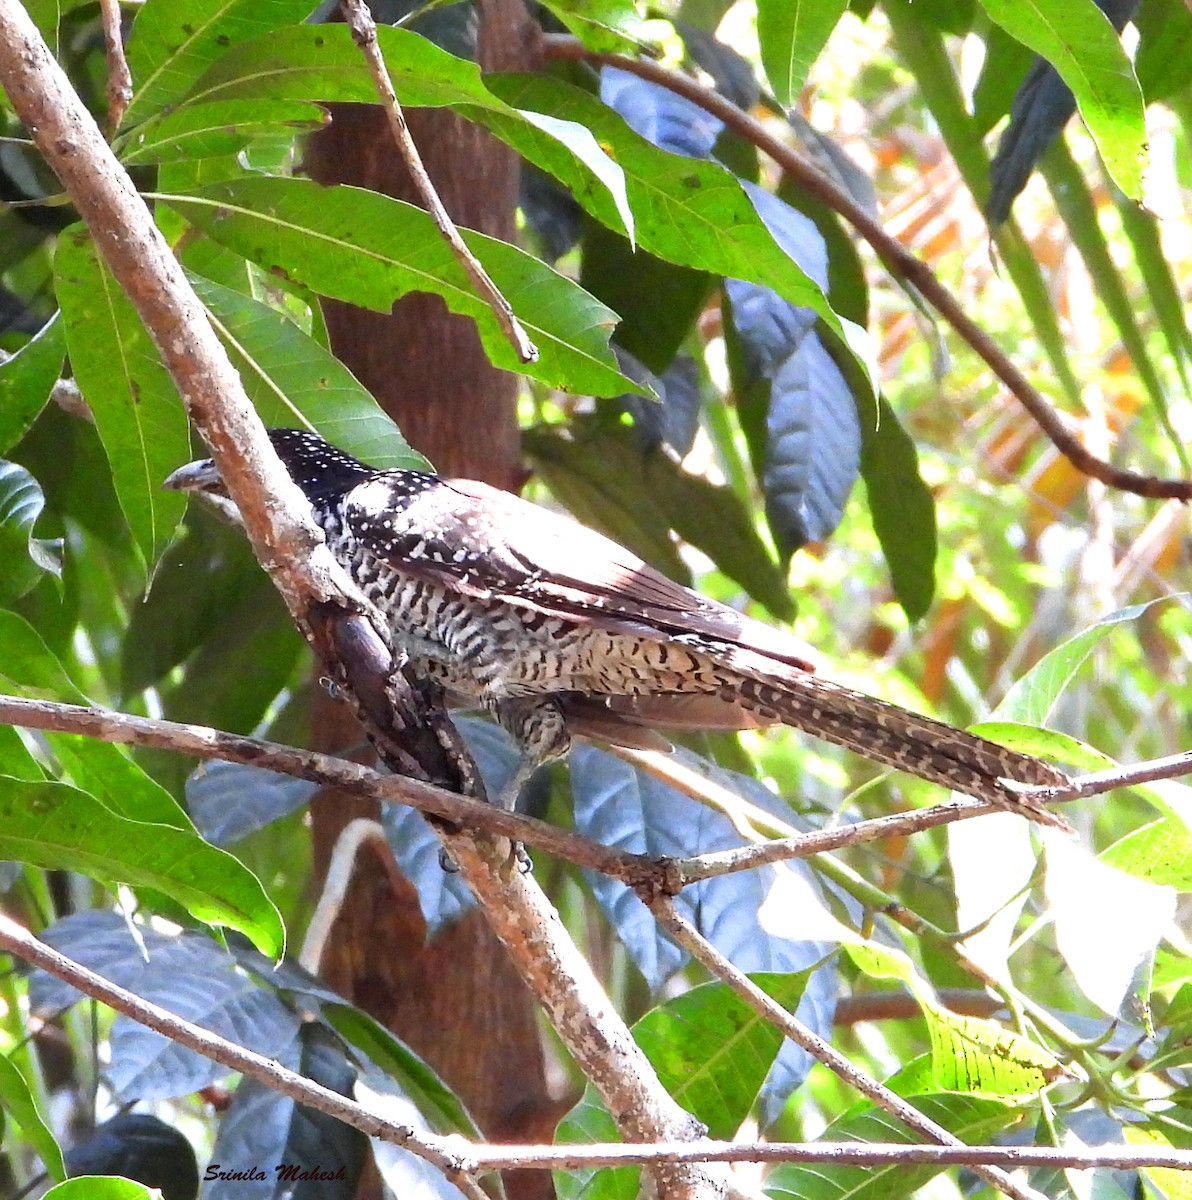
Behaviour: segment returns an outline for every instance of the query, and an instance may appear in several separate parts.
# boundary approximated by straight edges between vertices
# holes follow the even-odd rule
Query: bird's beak
[[[183,491],[211,495],[223,494],[223,482],[212,458],[193,461],[172,472],[161,484],[164,489]]]
[[[162,483],[163,489],[175,490],[195,495],[223,521],[236,527],[243,528],[243,522],[237,506],[228,496],[221,476],[212,459],[193,461],[172,472]]]

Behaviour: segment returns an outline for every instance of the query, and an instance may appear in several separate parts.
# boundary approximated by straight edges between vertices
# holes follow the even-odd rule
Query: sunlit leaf
[[[316,130],[327,123],[326,113],[317,105],[300,101],[243,101],[229,100],[168,110],[135,129],[119,153],[125,165],[188,161],[237,153],[257,137],[284,132]]]
[[[1016,682],[997,707],[995,714],[999,719],[1020,721],[1027,724],[1040,725],[1044,724],[1062,693],[1089,655],[1117,626],[1136,620],[1151,607],[1168,599],[1163,599],[1124,608],[1108,615],[1052,650],[1037,662],[1030,671]]]
[[[766,74],[779,102],[787,107],[795,104],[809,70],[847,6],[847,0],[760,0],[757,7],[758,36]]]
[[[50,1128],[38,1110],[34,1096],[27,1082],[10,1058],[0,1054],[0,1108],[21,1130],[41,1159],[45,1169],[53,1180],[65,1179],[65,1170],[61,1150]]]
[[[546,383],[568,390],[608,396],[638,389],[618,371],[607,342],[616,316],[569,280],[513,246],[466,230],[463,235],[512,307],[541,353],[536,363],[522,365],[487,304],[477,296],[461,266],[423,209],[378,194],[344,186],[322,187],[307,180],[261,177],[210,185],[191,195],[176,194],[159,197],[218,241],[242,253],[266,269],[300,281],[320,293],[388,313],[397,298],[412,291],[428,291],[442,296],[451,310],[474,318],[487,352],[496,365],[524,371]]]
[[[1091,0],[1032,0],[1028,3],[1016,3],[1011,0],[980,0],[990,19],[1051,63],[1075,95],[1077,105],[1112,177],[1125,194],[1138,201],[1142,198],[1143,173],[1146,163],[1146,132],[1141,90],[1128,58],[1110,22]]]
[[[180,398],[134,308],[100,260],[89,234],[79,225],[60,236],[55,261],[58,296],[62,305],[67,343],[74,373],[93,414],[111,466],[114,484],[131,531],[147,566],[152,566],[173,537],[186,505],[184,496],[161,489],[161,481],[190,455],[188,424]]]
[[[125,129],[157,110],[177,101],[206,69],[235,44],[305,19],[312,12],[309,0],[179,0],[147,0],[140,8],[128,39],[127,57],[134,84],[134,96],[124,116]]]
[[[280,916],[255,877],[233,857],[205,843],[193,833],[168,826],[131,821],[117,815],[86,793],[59,783],[40,783],[0,778],[0,859],[11,858],[47,868],[75,870],[104,882],[124,882],[136,887],[150,887],[175,899],[199,920],[242,930],[264,953],[277,957],[285,944]]]

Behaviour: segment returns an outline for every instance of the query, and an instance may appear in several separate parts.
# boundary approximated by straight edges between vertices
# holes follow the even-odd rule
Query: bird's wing
[[[379,474],[347,493],[344,515],[354,535],[401,571],[434,580],[466,594],[490,597],[534,610],[650,637],[694,636],[719,645],[741,670],[803,674],[814,670],[814,653],[801,642],[679,585],[612,540],[580,524],[477,481],[452,479],[412,496]]]

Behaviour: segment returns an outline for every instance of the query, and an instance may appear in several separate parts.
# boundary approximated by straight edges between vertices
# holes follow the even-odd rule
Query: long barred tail
[[[1041,803],[1006,786],[1005,780],[1031,785],[1062,787],[1070,782],[1064,772],[1040,759],[999,746],[993,742],[811,674],[785,685],[742,676],[734,689],[738,698],[765,714],[877,762],[1005,808],[1038,823],[1072,831],[1064,819]]]

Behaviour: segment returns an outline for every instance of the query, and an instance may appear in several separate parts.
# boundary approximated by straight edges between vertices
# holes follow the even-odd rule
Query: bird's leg
[[[555,699],[539,697],[508,698],[493,702],[490,707],[499,724],[510,734],[520,751],[520,761],[509,781],[502,788],[495,802],[506,810],[513,811],[523,788],[538,768],[548,762],[564,757],[570,749],[571,739],[561,707]]]

